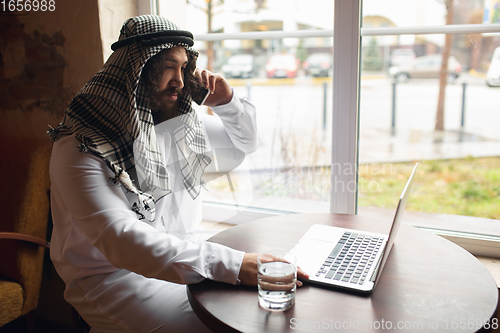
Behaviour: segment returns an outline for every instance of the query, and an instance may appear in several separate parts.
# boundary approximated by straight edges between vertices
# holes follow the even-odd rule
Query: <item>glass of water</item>
[[[292,307],[295,303],[296,281],[297,272],[296,265],[296,258],[292,255],[288,253],[280,251],[270,251],[258,255],[258,297],[259,305],[266,310],[277,311],[283,311]]]

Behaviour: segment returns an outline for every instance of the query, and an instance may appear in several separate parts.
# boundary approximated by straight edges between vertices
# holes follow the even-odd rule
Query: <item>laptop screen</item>
[[[407,182],[405,187],[402,192],[398,205],[391,229],[389,235],[385,251],[381,260],[381,263],[378,269],[377,276],[375,281],[377,281],[382,271],[393,245],[399,228],[406,205],[411,191],[412,183],[418,166],[417,162]]]

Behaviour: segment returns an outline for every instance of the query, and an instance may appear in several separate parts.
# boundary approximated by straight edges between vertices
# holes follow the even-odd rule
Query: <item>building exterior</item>
[[[188,0],[186,6],[186,28],[197,34],[205,34],[209,32],[232,33],[263,31],[332,30],[333,26],[333,0]],[[363,28],[430,26],[440,26],[445,24],[447,11],[445,2],[450,0],[365,0],[363,4]],[[261,67],[267,58],[276,53],[288,53],[295,54],[299,60],[304,61],[308,54],[323,52],[332,52],[333,38],[286,38],[284,39],[249,40],[228,40],[213,43],[217,70],[231,55],[243,53],[254,55]],[[371,44],[377,46],[385,68],[390,64],[390,57],[394,50],[409,48],[418,56],[440,53],[445,39],[445,35],[420,35],[380,36],[363,38],[363,54]],[[455,1],[453,9],[453,24],[472,24],[499,20],[500,0],[477,0]],[[484,52],[486,59],[497,45],[490,37],[485,39],[480,35],[454,35],[452,52],[466,68],[482,69],[481,64],[487,60],[478,58],[477,46],[492,51]],[[202,51],[208,47],[204,42],[200,42],[195,46]]]

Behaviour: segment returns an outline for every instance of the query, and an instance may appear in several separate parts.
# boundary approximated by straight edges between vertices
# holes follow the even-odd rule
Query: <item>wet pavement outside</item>
[[[242,207],[249,206],[275,210],[305,212],[329,211],[329,185],[328,176],[320,180],[319,167],[329,167],[331,163],[331,121],[332,99],[331,78],[300,77],[296,79],[276,79],[234,80],[230,82],[239,96],[249,96],[257,111],[260,147],[256,152],[250,155],[236,172],[231,172],[232,185],[235,191],[227,191],[228,178],[223,178],[223,186],[208,193],[208,201],[231,203],[237,201]],[[396,126],[391,129],[392,81],[382,73],[371,73],[364,76],[361,82],[359,146],[359,163],[389,163],[477,157],[500,156],[500,104],[496,102],[500,93],[500,88],[488,88],[481,76],[465,74],[456,82],[447,86],[447,94],[445,114],[445,131],[434,131],[438,84],[437,80],[417,80],[397,85]],[[299,198],[296,192],[313,184],[317,185],[319,196],[309,199]],[[467,85],[464,126],[461,126],[463,87],[464,81]],[[244,180],[250,174],[251,182]]]

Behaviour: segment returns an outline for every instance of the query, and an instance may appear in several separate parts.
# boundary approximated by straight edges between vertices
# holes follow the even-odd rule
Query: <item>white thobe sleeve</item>
[[[203,119],[209,140],[211,146],[216,147],[230,148],[234,147],[246,154],[254,152],[257,148],[258,144],[256,122],[256,116],[255,107],[247,99],[238,97],[233,91],[232,100],[227,104],[211,108],[218,117],[204,115]]]
[[[202,120],[208,141],[207,146],[209,151],[208,155],[212,157],[216,155],[218,164],[217,170],[213,170],[214,166],[213,163],[209,166],[206,172],[221,171],[221,172],[233,170],[244,158],[244,156],[253,152],[258,148],[258,140],[256,122],[256,114],[255,107],[249,101],[244,98],[240,98],[237,94],[233,92],[232,100],[227,104],[210,108],[215,112],[216,116],[208,115],[203,115]]]
[[[56,142],[57,148],[53,150],[51,161],[51,178],[53,195],[57,197],[58,204],[71,213],[77,232],[83,232],[91,245],[98,249],[109,263],[115,267],[135,272],[144,276],[183,284],[196,283],[206,278],[218,281],[236,284],[244,253],[221,245],[207,242],[200,244],[180,240],[176,237],[157,230],[146,222],[138,219],[136,214],[130,209],[128,201],[122,189],[109,181],[113,173],[108,169],[103,160],[89,153],[81,153],[76,149],[75,138],[67,137]]]

